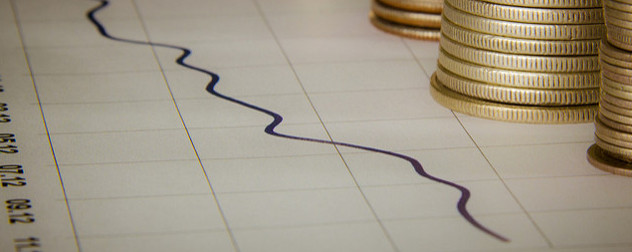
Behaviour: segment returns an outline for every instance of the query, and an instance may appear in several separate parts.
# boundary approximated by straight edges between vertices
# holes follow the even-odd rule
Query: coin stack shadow
[[[437,102],[457,112],[490,119],[527,123],[573,123],[592,122],[597,114],[599,95],[599,66],[598,47],[605,30],[601,0],[467,0],[445,0],[442,15],[440,49],[437,69],[431,79],[431,93]]]
[[[441,14],[443,7],[443,0],[373,0],[369,17],[372,24],[379,29],[392,34],[418,39],[431,40],[438,40],[440,36]]]
[[[588,149],[588,160],[594,166],[606,171],[621,175],[632,176],[632,0],[603,0],[605,22],[607,30],[606,39],[602,41],[599,53],[602,77],[598,116],[595,120],[595,144]]]

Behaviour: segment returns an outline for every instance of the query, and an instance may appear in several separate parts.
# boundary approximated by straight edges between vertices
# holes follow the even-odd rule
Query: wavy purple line
[[[86,12],[86,16],[96,27],[99,33],[103,36],[111,40],[129,43],[169,48],[182,51],[182,54],[176,59],[176,63],[183,67],[203,73],[208,75],[211,79],[206,87],[206,91],[212,95],[217,97],[263,113],[272,117],[273,121],[265,127],[264,132],[270,135],[283,138],[311,142],[342,146],[383,154],[402,159],[408,161],[412,166],[418,175],[430,180],[455,188],[461,192],[461,196],[457,203],[457,209],[461,216],[473,226],[479,230],[503,242],[509,242],[510,240],[482,225],[471,215],[467,209],[467,203],[471,195],[470,191],[465,187],[450,181],[436,177],[427,173],[419,161],[411,157],[398,153],[381,149],[353,144],[341,142],[317,139],[279,133],[274,130],[283,121],[283,117],[279,114],[267,109],[222,94],[216,91],[215,88],[219,82],[220,76],[208,70],[187,64],[183,61],[193,52],[190,49],[179,46],[167,44],[133,40],[115,37],[110,35],[102,24],[96,19],[95,14],[102,9],[109,5],[109,0],[96,0],[102,4]]]

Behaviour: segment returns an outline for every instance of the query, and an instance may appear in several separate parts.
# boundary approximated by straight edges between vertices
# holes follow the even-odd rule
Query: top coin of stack
[[[588,151],[588,160],[596,167],[620,175],[632,176],[632,0],[603,0],[607,38],[602,41],[599,54],[601,67],[601,96],[598,116],[595,122],[595,143]]]
[[[575,123],[592,121],[596,114],[599,95],[599,70],[598,47],[605,30],[601,0],[445,0],[442,15],[440,49],[438,68],[432,78],[432,96],[442,105],[459,112],[481,117],[499,120],[530,123]]]
[[[440,35],[439,30],[441,22],[441,12],[443,8],[443,0],[373,0],[372,9],[369,15],[373,25],[382,30],[391,33],[402,36],[419,39],[438,40]]]

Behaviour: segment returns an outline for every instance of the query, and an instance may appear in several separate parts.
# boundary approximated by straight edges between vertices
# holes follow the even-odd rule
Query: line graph
[[[88,0],[0,0],[0,144],[0,201],[6,209],[1,224],[0,251],[213,251],[232,252],[277,251],[359,251],[542,252],[631,251],[630,231],[632,182],[595,169],[585,160],[585,150],[593,143],[594,125],[536,125],[503,123],[462,115],[441,107],[430,97],[429,77],[436,67],[438,43],[399,38],[382,32],[371,25],[367,16],[371,1],[363,0]]]
[[[96,17],[96,13],[108,6],[109,1],[102,0],[100,5],[89,11],[87,14],[88,19],[96,26],[100,34],[109,39],[123,42],[153,46],[164,47],[182,51],[182,53],[176,60],[177,64],[189,69],[197,71],[208,75],[211,79],[205,89],[212,95],[217,97],[266,114],[273,118],[272,122],[266,126],[264,132],[272,136],[303,141],[343,146],[391,156],[408,161],[419,175],[430,180],[455,188],[461,192],[461,196],[458,201],[457,208],[459,212],[471,225],[501,241],[507,242],[510,240],[496,233],[479,223],[467,210],[467,203],[471,195],[470,191],[466,188],[453,182],[448,181],[431,175],[426,172],[419,161],[411,157],[401,154],[375,148],[346,143],[289,135],[276,132],[275,128],[282,123],[283,117],[279,114],[261,107],[227,96],[216,91],[215,88],[219,83],[219,76],[215,73],[186,63],[185,60],[193,51],[183,47],[172,45],[159,43],[138,41],[114,37],[109,34],[104,26],[100,23]]]

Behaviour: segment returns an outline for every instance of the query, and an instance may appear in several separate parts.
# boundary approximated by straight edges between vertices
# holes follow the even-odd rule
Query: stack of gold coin
[[[432,94],[436,101],[455,111],[481,117],[499,120],[529,123],[576,123],[592,121],[597,113],[600,81],[598,47],[605,30],[601,0],[445,0],[442,15],[440,49],[437,71],[431,76]]]
[[[588,159],[595,167],[620,175],[632,176],[632,0],[603,0],[607,34],[606,39],[602,41],[599,52],[601,68],[601,96],[599,104],[599,112],[595,124],[595,137],[596,143],[588,149]]]
[[[373,25],[386,32],[398,35],[417,39],[438,40],[440,36],[441,14],[443,7],[443,0],[373,0],[372,7],[369,17]]]

